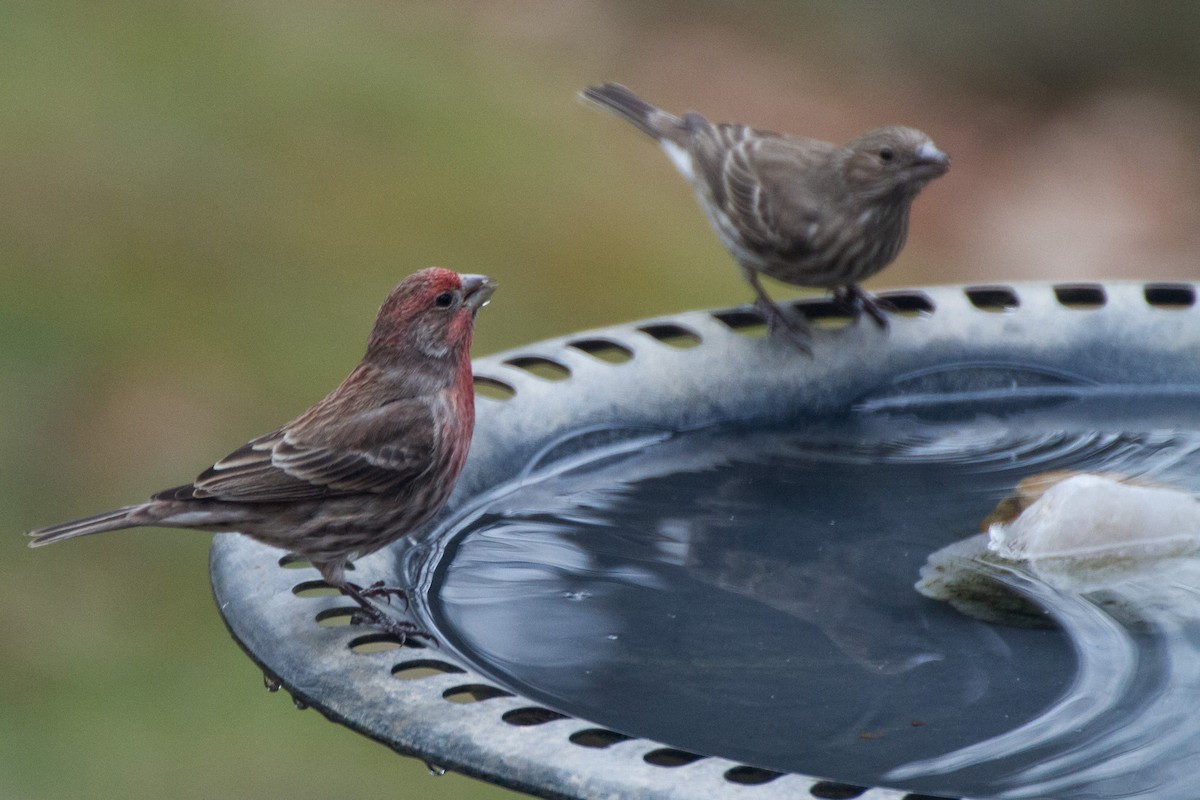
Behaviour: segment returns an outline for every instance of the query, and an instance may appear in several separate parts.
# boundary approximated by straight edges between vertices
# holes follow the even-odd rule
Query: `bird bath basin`
[[[850,324],[820,300],[798,304],[818,325],[811,358],[762,334],[755,312],[744,308],[688,313],[568,337],[477,360],[478,422],[470,461],[446,511],[416,538],[358,562],[354,580],[413,586],[407,613],[438,639],[400,644],[350,620],[351,603],[320,591],[317,573],[233,533],[216,537],[211,563],[215,598],[232,633],[252,658],[302,702],[361,733],[438,765],[546,797],[749,798],[1059,797],[1173,796],[1200,776],[1195,715],[1179,712],[1200,685],[1200,632],[1178,608],[1160,626],[1152,608],[1137,631],[1124,628],[1095,606],[1013,575],[1011,588],[1048,612],[1042,627],[1014,627],[977,620],[912,588],[929,554],[978,532],[980,520],[1025,476],[1056,469],[1123,472],[1200,492],[1200,319],[1193,285],[1116,283],[935,288],[883,294],[899,309],[885,333],[868,320]]]

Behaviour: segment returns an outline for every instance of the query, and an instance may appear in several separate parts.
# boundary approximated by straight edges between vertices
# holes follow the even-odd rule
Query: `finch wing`
[[[738,136],[731,138],[725,150],[720,174],[722,209],[738,229],[746,247],[759,253],[790,259],[799,259],[814,254],[821,221],[829,212],[829,197],[818,190],[823,186],[830,147],[824,142],[791,138],[771,133],[741,128]]]
[[[341,419],[323,421],[318,442],[312,439],[313,426],[297,432],[289,426],[252,440],[202,473],[190,488],[192,497],[238,502],[280,502],[324,498],[338,495],[395,492],[430,468],[437,435],[434,416],[428,402],[416,399],[395,400],[378,408]]]

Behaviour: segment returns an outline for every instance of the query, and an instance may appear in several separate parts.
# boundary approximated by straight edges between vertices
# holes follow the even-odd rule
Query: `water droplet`
[[[620,637],[616,634],[610,634],[605,637],[609,640],[616,641]]]
[[[309,707],[307,703],[303,700],[297,697],[293,696],[292,700],[294,705],[296,709],[301,711],[305,710]]]
[[[278,692],[282,684],[279,678],[269,673],[265,672],[263,674],[263,684],[265,689],[269,692],[273,693]]]
[[[562,592],[562,597],[570,601],[578,602],[590,598],[591,592],[579,590],[581,591],[566,591]]]
[[[427,769],[432,776],[439,777],[443,776],[447,771],[445,767],[440,766],[431,762],[424,762]]]

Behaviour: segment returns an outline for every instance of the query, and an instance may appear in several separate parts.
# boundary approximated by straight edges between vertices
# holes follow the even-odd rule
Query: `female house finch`
[[[735,124],[713,124],[692,111],[680,118],[643,101],[621,85],[611,83],[583,90],[582,97],[623,118],[658,141],[677,168],[692,185],[698,199],[725,246],[730,250],[756,294],[755,306],[764,314],[771,330],[784,326],[803,348],[808,329],[800,320],[790,320],[765,292],[758,279],[760,273],[794,285],[827,288],[854,311],[866,310],[882,328],[888,324],[878,305],[855,284],[881,270],[897,256],[905,241],[911,203],[922,188],[949,168],[949,159],[922,131],[894,125],[867,132],[841,146],[817,140],[784,135]]]
[[[366,599],[373,591],[363,591],[345,580],[346,562],[381,549],[430,519],[444,505],[464,465],[474,426],[473,378],[469,354],[475,317],[496,287],[486,275],[460,275],[442,268],[429,268],[411,275],[394,288],[380,309],[363,359],[336,389],[293,421],[240,447],[201,474],[193,483],[159,492],[147,502],[33,531],[31,547],[104,531],[147,526],[239,532],[272,546],[284,548],[313,563],[327,583],[353,598],[371,617],[399,635],[413,631],[388,619]]]

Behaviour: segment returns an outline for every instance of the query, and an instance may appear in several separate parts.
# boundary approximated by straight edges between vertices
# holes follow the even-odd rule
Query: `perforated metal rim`
[[[940,287],[881,293],[897,310],[886,333],[866,319],[851,323],[825,300],[799,301],[796,306],[815,321],[840,325],[815,332],[811,358],[784,341],[761,338],[761,318],[749,307],[692,312],[572,335],[476,360],[478,422],[470,460],[441,521],[465,512],[488,490],[587,446],[587,432],[605,427],[688,428],[755,419],[766,423],[906,394],[933,375],[944,390],[970,390],[980,369],[1037,368],[1067,384],[1200,385],[1200,331],[1195,284],[1122,282]],[[854,786],[797,774],[781,774],[716,757],[694,754],[562,715],[498,686],[447,647],[397,646],[368,628],[330,623],[349,622],[347,601],[312,590],[316,571],[282,569],[281,552],[229,533],[215,538],[211,562],[214,596],[230,630],[249,655],[298,699],[336,721],[409,755],[515,789],[550,798],[636,797],[653,798],[857,798],[883,800],[924,797],[889,789]],[[387,550],[359,563],[360,583],[394,573]],[[439,520],[415,537],[436,547]]]

